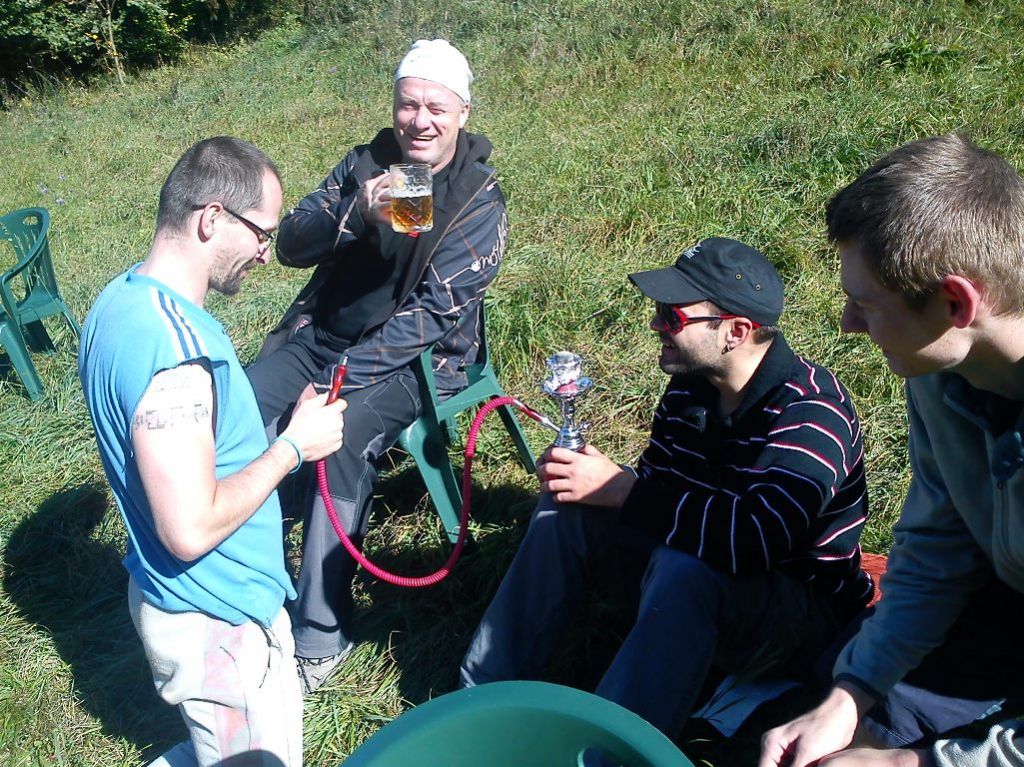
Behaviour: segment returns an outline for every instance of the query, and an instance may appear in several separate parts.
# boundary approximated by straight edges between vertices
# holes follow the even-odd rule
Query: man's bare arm
[[[187,363],[155,375],[137,407],[132,424],[132,440],[140,475],[160,540],[175,557],[189,562],[207,553],[245,522],[262,504],[285,475],[297,464],[298,458],[290,443],[276,440],[269,449],[239,471],[218,481],[215,473],[216,455],[213,425],[214,394],[211,374],[202,363]],[[304,461],[319,460],[341,446],[344,401],[326,405],[326,394],[300,404],[285,434],[299,446]]]
[[[839,752],[831,756],[823,758],[819,763],[819,767],[934,767],[934,761],[931,757],[929,751],[922,749],[885,749],[857,748]]]

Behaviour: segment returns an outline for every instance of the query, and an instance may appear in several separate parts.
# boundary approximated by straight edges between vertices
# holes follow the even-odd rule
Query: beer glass
[[[433,226],[432,179],[431,165],[424,163],[394,164],[389,167],[391,187],[391,215],[393,231],[401,233],[422,232],[430,231]]]

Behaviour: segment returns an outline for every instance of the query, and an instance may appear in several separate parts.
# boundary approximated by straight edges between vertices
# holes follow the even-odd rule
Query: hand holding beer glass
[[[392,164],[389,169],[391,192],[391,218],[393,231],[400,233],[427,232],[433,228],[432,177],[431,165],[424,163]]]

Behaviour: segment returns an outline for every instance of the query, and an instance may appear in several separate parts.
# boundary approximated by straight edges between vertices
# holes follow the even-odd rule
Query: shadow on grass
[[[485,487],[474,483],[472,494],[473,528],[482,533],[469,540],[449,577],[432,587],[410,589],[391,585],[359,570],[356,628],[357,640],[374,644],[388,651],[401,672],[400,694],[414,705],[454,689],[458,681],[458,665],[483,612],[492,597],[518,545],[537,497],[517,486],[507,484]],[[415,466],[408,462],[380,483],[379,491],[388,507],[409,510],[382,519],[382,504],[378,502],[368,541],[372,561],[389,571],[418,577],[435,571],[447,560],[452,546],[441,532],[433,505],[424,499],[424,487]],[[410,539],[398,531],[408,527],[437,529],[437,534],[424,536],[430,543]],[[384,526],[377,535],[372,531],[375,524]]]
[[[5,351],[0,346],[0,381],[10,385],[13,391],[27,400],[29,399],[27,391],[20,376],[14,367]]]
[[[473,526],[480,533],[471,540],[451,574],[438,585],[413,590],[384,583],[360,570],[357,576],[360,608],[356,618],[356,640],[372,643],[389,653],[400,670],[400,695],[414,705],[455,689],[458,683],[459,665],[484,612],[493,597],[520,544],[539,495],[512,484],[485,486],[474,483],[472,501]],[[403,575],[424,575],[438,568],[450,554],[450,545],[441,534],[433,505],[425,499],[423,485],[413,464],[405,463],[380,483],[379,491],[389,508],[414,509],[384,518],[377,502],[369,540],[371,560],[385,569]],[[597,585],[579,606],[579,610],[543,680],[592,691],[631,627],[638,592],[634,595],[611,573],[597,574]],[[418,529],[433,527],[439,530],[429,546],[418,547],[389,531],[390,527],[402,527],[402,518],[425,514],[436,519],[414,522]],[[377,525],[384,527],[375,535],[373,531]]]
[[[121,564],[121,554],[114,545],[99,539],[97,532],[107,518],[107,497],[101,485],[87,484],[59,491],[46,500],[33,515],[19,524],[11,535],[4,554],[5,576],[2,586],[23,618],[51,634],[62,659],[70,666],[81,705],[102,724],[105,734],[129,741],[141,749],[155,743],[154,755],[183,738],[186,732],[177,712],[159,699],[154,691],[150,671],[127,609],[127,574]]]

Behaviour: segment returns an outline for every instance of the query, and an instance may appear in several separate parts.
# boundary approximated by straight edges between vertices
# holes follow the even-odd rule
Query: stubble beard
[[[228,253],[223,252],[217,260],[210,276],[210,287],[225,296],[234,296],[240,292],[244,278],[243,271],[252,264],[253,260],[243,263],[237,269],[232,269],[233,262]]]
[[[707,378],[719,374],[721,366],[700,357],[691,350],[685,351],[676,346],[667,349],[663,346],[659,361],[659,365],[662,371],[669,375],[685,375],[698,376]],[[670,359],[666,359],[666,353],[670,355]]]

